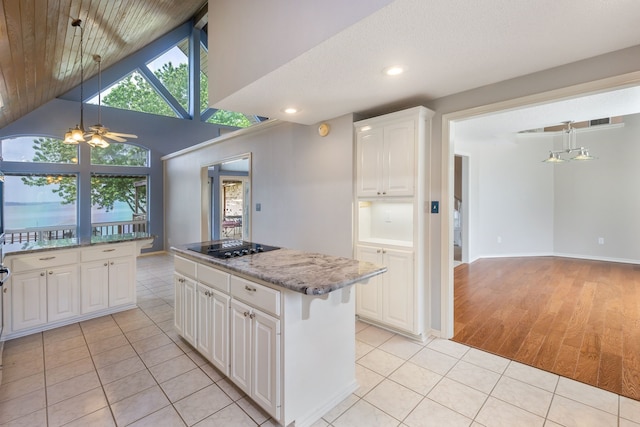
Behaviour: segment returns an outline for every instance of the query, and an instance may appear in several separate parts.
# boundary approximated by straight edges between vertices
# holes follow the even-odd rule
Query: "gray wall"
[[[196,150],[170,156],[165,160],[166,234],[166,247],[201,241],[203,220],[206,192],[202,190],[202,169],[210,164],[251,152],[252,224],[252,240],[289,248],[352,257],[353,131],[351,114],[328,121],[332,132],[325,138],[318,136],[316,126],[305,126],[284,122],[266,123],[248,132],[240,131],[238,137],[230,135],[220,142],[212,141]],[[258,202],[261,206],[261,212],[254,209]]]

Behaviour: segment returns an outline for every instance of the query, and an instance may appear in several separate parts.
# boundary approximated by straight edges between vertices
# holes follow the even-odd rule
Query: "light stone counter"
[[[122,243],[127,242],[134,241],[138,242],[138,249],[150,247],[155,236],[148,233],[137,232],[135,233],[127,233],[99,236],[92,236],[90,241],[84,242],[77,238],[69,238],[21,242],[9,243],[5,243],[3,247],[4,255],[13,255],[35,253],[43,251],[69,249],[106,244]]]
[[[272,251],[228,259],[220,259],[187,249],[197,244],[192,243],[171,248],[176,254],[232,272],[239,273],[247,277],[261,280],[265,282],[308,295],[322,295],[368,279],[382,273],[386,272],[387,268],[377,265],[348,258],[299,251],[284,248]],[[212,242],[200,242],[204,245]]]

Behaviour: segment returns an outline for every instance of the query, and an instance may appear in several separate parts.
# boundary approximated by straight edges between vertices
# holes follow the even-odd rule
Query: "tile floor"
[[[5,342],[3,383],[0,387],[0,425],[15,426],[232,426],[276,425],[265,414],[199,356],[172,331],[173,301],[172,275],[173,265],[171,255],[155,255],[138,258],[138,308]],[[623,427],[640,426],[640,402],[632,400],[449,341],[434,338],[425,344],[418,344],[383,330],[358,322],[356,342],[358,390],[317,422],[314,427],[381,426],[419,427],[424,426],[536,426]]]

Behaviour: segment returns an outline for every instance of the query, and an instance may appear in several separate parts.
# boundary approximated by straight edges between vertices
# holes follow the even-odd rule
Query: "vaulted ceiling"
[[[72,20],[78,18],[82,20],[84,53],[83,59],[85,79],[97,74],[97,64],[91,59],[94,54],[102,55],[102,68],[106,68],[140,49],[169,31],[195,16],[206,16],[206,0],[91,0],[0,0],[0,106],[0,129],[49,101],[65,93],[80,84],[80,30],[71,26]]]

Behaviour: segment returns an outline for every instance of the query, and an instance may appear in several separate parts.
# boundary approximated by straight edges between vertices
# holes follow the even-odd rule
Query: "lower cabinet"
[[[230,297],[222,293],[207,286],[198,283],[196,295],[197,303],[196,342],[195,346],[197,350],[217,368],[226,375],[228,375],[229,367],[228,347],[229,325],[229,305]]]
[[[358,387],[355,377],[355,303],[351,286],[320,296],[308,295],[257,280],[246,279],[234,271],[186,256],[175,255],[174,259],[175,311],[175,329],[193,347],[279,425],[305,427],[313,426],[319,418],[353,393]]]
[[[232,298],[230,312],[230,349],[231,369],[229,376],[236,385],[262,406],[268,413],[278,419],[280,415],[279,412],[278,397],[280,389],[280,320],[273,317],[239,301]]]
[[[12,277],[11,308],[12,322],[12,330],[17,331],[43,325],[48,323],[69,318],[79,314],[79,302],[80,294],[78,282],[78,270],[76,265],[68,265],[45,270],[20,273],[15,273]]]
[[[180,274],[174,274],[175,301],[174,312],[174,327],[185,340],[195,347],[196,345],[196,281]]]
[[[176,271],[174,278],[175,300],[175,330],[201,354],[276,420],[280,418],[281,348],[280,320],[266,311],[279,315],[281,303],[281,292],[182,258],[175,257]]]
[[[135,306],[136,276],[136,242],[129,242],[80,248],[41,251],[26,254],[12,253],[5,256],[4,263],[9,266],[13,274],[2,288],[4,329],[2,339],[9,339],[76,322],[103,314],[107,314]]]
[[[416,282],[414,276],[414,255],[413,251],[361,245],[357,249],[357,256],[359,260],[387,266],[387,272],[371,279],[366,283],[357,285],[356,313],[361,317],[378,322],[391,327],[411,333],[418,333],[414,316],[416,304]]]

